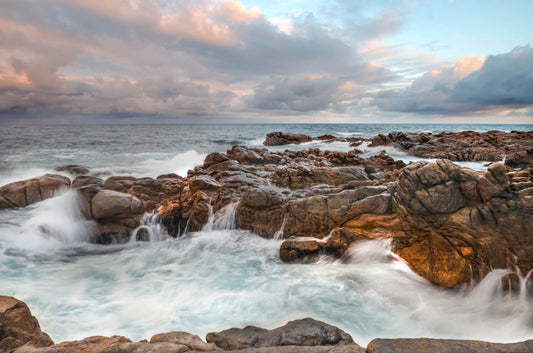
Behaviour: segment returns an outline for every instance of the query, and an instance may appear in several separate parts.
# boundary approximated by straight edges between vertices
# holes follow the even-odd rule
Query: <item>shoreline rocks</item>
[[[355,343],[350,335],[337,327],[309,318],[291,321],[285,325],[271,330],[253,326],[241,328],[232,328],[218,332],[208,333],[205,341],[195,335],[181,331],[156,334],[149,340],[134,342],[123,336],[93,336],[75,341],[67,341],[55,344],[46,333],[41,331],[37,319],[32,316],[26,304],[12,297],[0,296],[0,352],[13,353],[143,353],[231,352],[238,353],[365,353],[441,352],[447,353],[468,351],[474,353],[500,352],[507,353],[529,352],[533,350],[533,340],[506,344],[469,340],[417,338],[377,339],[371,341],[366,349]]]
[[[370,145],[372,147],[392,145],[399,149],[404,151],[411,155],[423,158],[440,159],[448,159],[454,161],[488,161],[492,162],[505,160],[506,164],[513,168],[522,168],[533,163],[533,131],[512,131],[508,133],[500,131],[477,132],[471,131],[464,131],[460,132],[442,132],[437,134],[427,133],[411,133],[397,132],[386,135],[381,134],[373,138]]]
[[[364,239],[391,238],[394,252],[404,259],[415,272],[438,286],[450,288],[481,279],[493,268],[509,268],[523,276],[533,268],[533,174],[532,164],[512,171],[507,163],[494,163],[483,173],[461,167],[446,159],[438,159],[436,163],[419,162],[406,165],[383,153],[364,159],[356,150],[345,152],[322,151],[318,149],[276,152],[265,149],[234,146],[225,153],[212,153],[205,158],[204,164],[189,171],[186,179],[173,174],[162,175],[155,179],[114,176],[104,179],[89,175],[78,175],[71,184],[68,178],[56,175],[50,175],[10,184],[0,188],[0,207],[3,197],[12,200],[3,207],[21,207],[51,194],[48,190],[71,188],[77,190],[82,200],[84,217],[97,221],[98,230],[92,241],[105,244],[127,241],[133,228],[138,226],[144,212],[156,212],[171,236],[179,236],[187,232],[201,230],[211,216],[230,204],[234,204],[236,227],[253,231],[265,238],[281,238],[286,240],[280,248],[280,258],[287,262],[311,262],[323,255],[340,258],[353,242]],[[462,136],[472,143],[479,140],[482,147],[488,145],[511,152],[519,146],[529,146],[531,133],[521,132],[503,133],[499,132],[465,133],[419,134],[401,133],[376,136],[373,145],[398,144],[401,148],[410,149],[422,144],[446,146]],[[299,138],[281,133],[271,134],[294,142]],[[63,170],[84,171],[80,166],[67,166]],[[514,147],[505,146],[511,140]],[[47,191],[35,193],[37,189]]]

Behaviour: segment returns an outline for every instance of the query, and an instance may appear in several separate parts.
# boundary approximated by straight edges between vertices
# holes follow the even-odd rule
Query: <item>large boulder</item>
[[[207,342],[214,343],[220,348],[228,350],[234,350],[250,348],[290,346],[334,346],[353,345],[354,343],[350,335],[338,328],[325,323],[309,318],[292,321],[281,327],[272,330],[268,330],[252,326],[248,326],[242,329],[234,328],[218,332],[209,333],[206,338]]]
[[[140,200],[136,197],[132,195],[120,192],[109,190],[101,190],[91,199],[91,205],[93,217],[98,220],[109,220],[127,218],[141,213],[144,211]]]
[[[12,297],[6,296],[0,296],[0,352],[10,352],[19,347],[25,345],[36,347],[46,347],[54,344],[47,334],[41,331],[38,321],[31,313],[27,305],[23,302]]]
[[[0,209],[19,207],[24,207],[29,205],[52,197],[56,195],[60,192],[68,189],[71,183],[69,178],[61,175],[51,174],[47,174],[43,176],[16,182],[5,185],[0,188]]]
[[[279,132],[272,132],[267,134],[265,141],[262,143],[266,146],[274,146],[292,144],[300,144],[300,143],[312,141],[312,137],[307,135],[302,134],[298,134]]]
[[[400,172],[393,199],[394,210],[410,230],[408,236],[396,239],[395,248],[398,254],[408,262],[413,270],[439,286],[452,287],[482,278],[493,268],[517,268],[525,274],[533,267],[533,262],[530,255],[533,251],[533,234],[527,230],[533,226],[533,203],[528,203],[528,196],[512,190],[506,166],[502,162],[492,164],[484,174],[460,167],[447,160],[439,160],[435,163],[421,162],[410,165]]]

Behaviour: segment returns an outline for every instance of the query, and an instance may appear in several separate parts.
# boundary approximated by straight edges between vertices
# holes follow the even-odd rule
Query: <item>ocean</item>
[[[411,337],[428,337],[476,339],[497,342],[511,342],[533,338],[533,299],[524,291],[512,294],[503,292],[499,278],[506,270],[494,270],[480,283],[456,290],[444,290],[437,288],[412,272],[404,262],[391,252],[390,243],[385,240],[361,242],[352,246],[350,260],[341,262],[325,258],[314,264],[285,264],[279,260],[280,240],[266,240],[248,231],[234,229],[231,208],[201,231],[189,233],[177,239],[169,238],[164,229],[151,218],[146,217],[145,224],[154,235],[152,242],[135,242],[107,246],[88,243],[88,236],[95,225],[81,216],[76,192],[68,192],[25,208],[0,211],[0,294],[14,296],[26,302],[42,326],[54,341],[74,340],[93,335],[124,335],[134,340],[149,339],[152,334],[171,331],[185,331],[204,336],[207,332],[249,325],[274,328],[296,318],[311,317],[338,326],[351,334],[357,343],[365,346],[372,338]],[[273,131],[302,133],[314,136],[330,134],[340,137],[370,137],[395,131],[414,132],[513,130],[532,130],[533,125],[491,125],[275,124],[215,124],[211,125],[160,125],[0,126],[0,185],[53,172],[55,167],[72,164],[86,165],[98,176],[124,175],[156,177],[161,174],[176,173],[186,177],[187,170],[201,164],[208,153],[225,151],[234,144],[261,147],[266,133]],[[268,147],[274,150],[317,148],[344,151],[352,149],[347,143],[337,142],[330,144],[316,141],[296,146]],[[367,157],[384,149],[393,157],[407,161],[419,160],[390,147],[371,148],[365,143],[359,147]],[[480,171],[487,167],[484,162],[462,164]]]

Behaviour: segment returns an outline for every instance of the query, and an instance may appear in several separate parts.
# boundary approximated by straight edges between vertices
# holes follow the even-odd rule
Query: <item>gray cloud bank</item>
[[[5,0],[0,3],[0,121],[18,116],[31,117],[63,115],[95,116],[150,116],[173,117],[188,116],[255,117],[268,120],[271,116],[342,116],[348,118],[366,112],[388,111],[421,114],[462,114],[533,106],[533,50],[530,46],[518,47],[508,53],[488,57],[477,70],[465,73],[464,65],[426,73],[403,90],[387,90],[383,88],[401,79],[401,73],[379,65],[379,57],[371,56],[362,48],[381,41],[401,27],[401,13],[382,12],[370,18],[354,15],[351,22],[346,10],[338,24],[324,23],[311,14],[294,15],[287,26],[276,25],[256,9],[245,9],[237,1],[183,0],[168,2],[164,0],[96,2],[80,0]],[[325,11],[324,18],[332,14]]]
[[[376,95],[374,103],[382,109],[389,111],[446,114],[471,113],[514,108],[529,107],[533,105],[533,48],[528,45],[521,47],[517,47],[508,53],[487,57],[481,68],[470,73],[466,77],[462,77],[457,72],[458,67],[448,68],[437,73],[428,73],[416,80],[407,89],[392,91],[383,91]]]

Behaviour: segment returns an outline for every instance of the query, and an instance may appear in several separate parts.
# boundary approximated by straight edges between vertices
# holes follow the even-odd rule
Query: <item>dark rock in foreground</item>
[[[248,326],[242,329],[233,328],[216,333],[209,333],[206,337],[207,342],[212,342],[222,349],[233,350],[252,348],[287,346],[318,346],[353,345],[354,343],[350,335],[336,327],[327,324],[310,318],[292,321],[283,326],[273,330],[268,330],[253,326]]]

